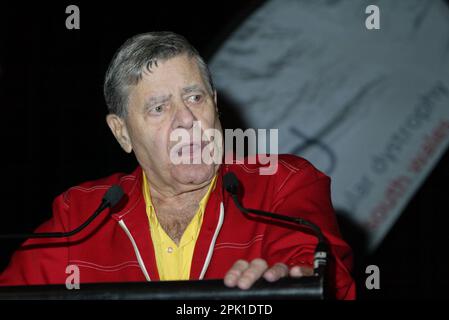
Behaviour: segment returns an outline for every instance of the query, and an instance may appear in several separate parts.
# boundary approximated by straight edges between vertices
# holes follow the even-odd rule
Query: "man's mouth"
[[[201,156],[201,153],[204,148],[206,144],[206,143],[202,141],[201,143],[191,143],[182,145],[178,147],[178,151],[177,152],[178,156],[182,157],[185,156],[192,157]]]

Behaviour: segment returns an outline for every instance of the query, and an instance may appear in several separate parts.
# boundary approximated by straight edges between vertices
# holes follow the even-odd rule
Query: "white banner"
[[[372,21],[373,17],[365,11],[371,1],[271,0],[255,11],[226,41],[213,58],[210,65],[218,91],[232,100],[248,126],[252,128],[279,128],[279,153],[294,153],[305,158],[332,177],[332,195],[334,207],[366,231],[371,249],[378,245],[449,145],[449,7],[443,0],[428,1],[416,0],[377,1],[379,29],[368,29],[366,19]]]

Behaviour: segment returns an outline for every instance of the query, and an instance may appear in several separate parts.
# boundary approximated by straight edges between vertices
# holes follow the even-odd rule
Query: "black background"
[[[81,182],[105,176],[118,171],[131,171],[136,165],[135,158],[122,152],[105,123],[106,107],[102,93],[103,76],[114,51],[129,37],[138,33],[159,30],[169,30],[185,35],[207,60],[230,32],[264,1],[180,2],[116,2],[94,4],[82,1],[53,4],[28,4],[17,1],[0,5],[0,87],[1,123],[0,127],[2,168],[0,233],[23,232],[31,231],[51,216],[51,205],[53,198],[66,189]],[[447,182],[449,178],[449,151],[444,156],[424,183],[376,252],[365,254],[364,235],[342,220],[341,226],[344,237],[354,248],[356,259],[354,274],[358,285],[358,295],[360,299],[399,298],[447,298],[449,285],[448,231],[449,213]],[[370,264],[378,265],[381,272],[381,290],[365,290],[365,267]],[[78,5],[81,13],[81,30],[66,30],[65,25],[65,8],[72,3]],[[12,253],[21,242],[4,240],[0,245],[0,270],[5,267]],[[226,98],[219,96],[219,106],[224,113],[224,128],[232,128],[245,126],[235,121],[236,117],[226,106]]]

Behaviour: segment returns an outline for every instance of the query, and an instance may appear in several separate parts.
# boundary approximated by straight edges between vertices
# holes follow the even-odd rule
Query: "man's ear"
[[[130,153],[132,150],[132,146],[131,142],[126,125],[125,121],[120,117],[114,114],[108,114],[106,117],[106,121],[113,134],[120,145],[125,152]]]

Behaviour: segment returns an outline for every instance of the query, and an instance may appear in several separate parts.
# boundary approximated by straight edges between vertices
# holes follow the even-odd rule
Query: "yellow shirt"
[[[160,280],[188,280],[190,275],[190,271],[194,248],[201,228],[205,208],[210,195],[215,186],[217,176],[214,177],[206,194],[200,202],[198,210],[184,232],[178,246],[166,233],[159,223],[156,214],[155,209],[152,203],[150,192],[149,183],[143,171],[143,193],[146,205],[146,210],[149,220],[150,230],[154,248],[157,266]]]

